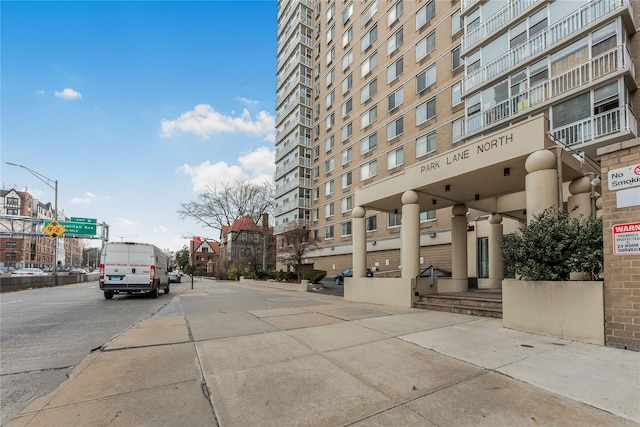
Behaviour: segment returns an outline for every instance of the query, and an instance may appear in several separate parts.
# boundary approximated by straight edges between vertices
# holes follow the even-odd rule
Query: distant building
[[[225,274],[231,269],[256,271],[270,271],[275,269],[276,258],[275,253],[275,242],[273,236],[273,228],[268,225],[268,214],[262,214],[262,226],[258,226],[249,215],[237,219],[229,226],[223,226],[221,231],[220,250],[220,267]]]
[[[193,264],[196,270],[200,272],[204,272],[215,275],[218,273],[219,267],[219,258],[220,250],[218,242],[211,240],[201,240],[194,240],[193,257]]]
[[[28,191],[9,190],[0,190],[0,214],[2,218],[2,231],[6,232],[11,230],[16,231],[14,235],[0,238],[0,262],[5,267],[11,267],[18,268],[23,267],[52,268],[54,264],[55,245],[58,245],[57,255],[60,266],[82,266],[82,248],[78,239],[61,237],[55,240],[47,236],[39,235],[40,231],[37,227],[38,220],[31,223],[30,219],[52,219],[56,216],[51,202],[43,203],[34,198]],[[65,220],[64,215],[58,214],[60,220]]]

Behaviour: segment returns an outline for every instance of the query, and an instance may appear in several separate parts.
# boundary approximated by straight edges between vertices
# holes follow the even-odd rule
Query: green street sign
[[[96,224],[97,224],[97,220],[93,218],[85,218],[71,217],[71,222],[81,223]]]
[[[96,229],[97,228],[96,224],[91,224],[78,222],[74,222],[58,221],[58,224],[62,226],[66,230],[64,234],[71,235],[79,235],[94,236],[97,234]],[[44,224],[43,228],[48,226],[51,221],[47,220]]]

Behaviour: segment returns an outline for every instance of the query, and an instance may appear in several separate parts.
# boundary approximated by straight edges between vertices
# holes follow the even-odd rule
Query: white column
[[[353,278],[362,277],[366,277],[366,232],[365,215],[366,211],[363,207],[357,206],[352,211],[352,234],[353,256]]]
[[[525,167],[528,173],[525,178],[526,203],[527,219],[528,222],[549,207],[553,207],[558,208],[558,197],[559,191],[557,181],[556,158],[554,154],[548,150],[539,150],[529,155],[525,163]]]
[[[452,244],[452,270],[451,289],[446,289],[451,292],[464,292],[468,290],[468,267],[467,244],[467,207],[463,204],[456,204],[452,210],[451,232]]]
[[[503,233],[502,216],[499,214],[492,214],[489,218],[490,228],[489,226],[488,245],[489,279],[486,283],[490,289],[497,289],[501,288],[504,272],[502,253]]]
[[[590,175],[586,175],[572,181],[569,186],[569,191],[572,195],[568,197],[567,210],[568,216],[572,218],[579,218],[580,216],[587,218],[591,216],[591,209],[592,205],[591,200],[591,182],[592,178]]]
[[[419,222],[420,208],[418,203],[419,197],[415,191],[410,190],[403,193],[402,198],[402,215],[401,238],[401,265],[402,269],[401,274],[401,278],[416,278],[420,272],[419,268],[420,238]]]

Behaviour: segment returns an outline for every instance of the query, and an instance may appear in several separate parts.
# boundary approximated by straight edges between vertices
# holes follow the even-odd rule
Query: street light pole
[[[4,162],[8,165],[10,165],[23,168],[29,172],[41,181],[46,185],[53,189],[55,193],[54,198],[54,219],[57,223],[58,217],[58,180],[54,180],[47,177],[39,173],[28,167],[23,165],[10,162]],[[53,265],[54,281],[55,286],[58,286],[57,264],[58,240],[56,238],[54,241],[54,261]],[[54,186],[50,185],[53,181]]]

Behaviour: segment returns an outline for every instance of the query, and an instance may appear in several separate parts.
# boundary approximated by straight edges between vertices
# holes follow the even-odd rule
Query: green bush
[[[554,208],[549,208],[534,218],[516,233],[505,237],[503,244],[503,258],[505,271],[520,275],[523,280],[542,280],[555,281],[568,280],[571,272],[589,272],[592,280],[596,280],[602,269],[603,261],[603,247],[602,224],[601,218],[569,218],[566,213],[558,212]]]
[[[240,276],[241,275],[239,270],[232,268],[233,269],[229,269],[227,275],[229,280],[238,280]]]
[[[311,283],[314,284],[318,284],[327,274],[327,272],[323,270],[306,270],[302,272],[302,279],[307,280]]]

